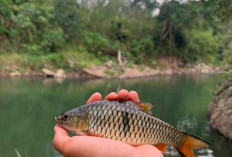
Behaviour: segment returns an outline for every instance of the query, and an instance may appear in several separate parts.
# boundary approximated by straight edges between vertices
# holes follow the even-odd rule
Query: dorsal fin
[[[142,102],[135,102],[136,104],[137,105],[144,111],[150,114],[151,114],[151,111],[150,110],[153,106],[151,104]]]

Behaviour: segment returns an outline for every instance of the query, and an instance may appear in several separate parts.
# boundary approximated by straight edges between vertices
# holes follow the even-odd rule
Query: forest
[[[145,64],[152,65],[157,58],[164,56],[170,56],[179,58],[185,63],[190,63],[201,62],[209,64],[218,65],[224,62],[232,62],[231,52],[232,48],[232,2],[229,0],[168,0],[164,1],[148,0],[45,0],[0,0],[0,54],[1,70],[14,71],[15,64],[19,71],[24,71],[29,68],[35,70],[47,66],[69,70],[76,66],[85,67],[92,64],[101,64],[108,60],[117,61],[117,57],[120,53],[122,59],[134,64]]]

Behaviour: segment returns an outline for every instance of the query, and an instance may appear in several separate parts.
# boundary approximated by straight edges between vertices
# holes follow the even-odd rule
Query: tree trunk
[[[120,46],[118,50],[117,57],[118,61],[120,70],[123,71],[122,65],[121,52]]]
[[[172,48],[172,23],[171,21],[169,28],[169,51],[168,49],[169,53],[170,54],[171,54]]]

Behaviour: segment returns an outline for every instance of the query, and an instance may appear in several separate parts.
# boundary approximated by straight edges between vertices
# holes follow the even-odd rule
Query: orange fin
[[[156,147],[156,148],[160,150],[160,151],[166,153],[164,152],[168,152],[166,148],[168,146],[164,144],[158,144],[154,146]]]
[[[184,141],[180,147],[181,148],[177,148],[178,152],[180,153],[182,157],[194,157],[194,155],[193,150],[196,149],[201,149],[205,147],[209,147],[211,145],[208,142],[203,139],[202,139],[198,137],[193,136],[186,133],[183,133],[187,136],[185,136],[185,140]]]
[[[90,136],[101,137],[103,137],[97,134],[93,133],[92,133],[88,131],[85,131],[85,135],[86,134]]]
[[[81,131],[75,131],[76,134],[80,136],[87,136],[87,134],[85,132]]]
[[[151,114],[151,111],[150,110],[153,106],[151,104],[142,102],[135,102],[142,110],[150,114]]]

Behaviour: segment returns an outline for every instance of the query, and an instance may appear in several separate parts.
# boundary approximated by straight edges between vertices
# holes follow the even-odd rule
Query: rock
[[[62,77],[57,78],[55,79],[57,83],[62,84],[64,80],[64,78]]]
[[[171,69],[167,69],[165,72],[166,75],[172,75],[173,74],[173,70]]]
[[[201,71],[201,73],[206,74],[210,73],[210,69],[206,68],[202,68]]]
[[[54,77],[55,75],[55,73],[48,69],[44,68],[43,67],[42,72],[46,77]]]
[[[211,127],[217,130],[227,137],[231,139],[232,139],[232,96],[232,75],[231,75],[228,80],[223,83],[216,92],[213,100],[214,101],[209,104],[210,122]]]
[[[58,69],[55,75],[55,77],[60,78],[66,77],[65,73],[63,69]]]
[[[105,61],[104,66],[106,66],[108,68],[112,68],[113,64],[114,63],[110,60],[106,62]]]
[[[10,73],[10,76],[20,76],[21,74],[22,73],[15,71],[17,72],[14,72]]]
[[[70,68],[74,68],[74,63],[75,65],[74,61],[70,60],[68,60],[69,66]]]

